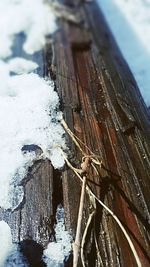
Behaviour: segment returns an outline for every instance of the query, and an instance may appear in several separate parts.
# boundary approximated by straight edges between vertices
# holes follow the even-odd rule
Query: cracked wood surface
[[[24,183],[24,187],[25,193],[23,202],[20,205],[15,211],[6,211],[0,210],[0,219],[6,221],[9,225],[12,230],[13,240],[15,242],[19,242],[25,239],[31,238],[39,243],[44,246],[47,245],[51,235],[53,234],[53,224],[55,219],[54,216],[54,212],[52,204],[52,199],[54,187],[53,182],[53,169],[48,160],[44,161],[40,161],[34,164],[33,168],[29,172],[26,178],[26,182]]]
[[[90,179],[93,181],[89,185],[98,197],[103,201],[111,208],[121,221],[127,230],[132,240],[140,258],[142,265],[146,267],[150,266],[149,240],[150,220],[149,183],[150,179],[149,175],[150,171],[149,150],[150,122],[149,112],[142,99],[137,85],[114,40],[99,9],[95,3],[85,3],[82,8],[82,12],[85,20],[86,28],[79,26],[60,20],[61,30],[55,35],[55,45],[56,83],[61,100],[61,104],[65,119],[72,130],[92,151],[103,159],[104,165],[107,171],[102,177],[97,177],[94,173],[90,173]],[[137,266],[125,238],[116,224],[113,220],[101,207],[97,207],[97,212],[95,221],[87,237],[87,245],[85,249],[86,262],[87,266],[97,266],[97,253],[94,244],[93,230],[95,226],[99,246],[101,266]],[[63,174],[63,193],[67,227],[72,229],[75,234],[81,184],[70,170],[66,170]],[[71,152],[71,161],[75,166],[79,166],[82,156],[72,142],[68,139]],[[90,205],[87,197],[84,213],[83,231],[89,215]],[[86,38],[82,37],[86,34]]]
[[[149,112],[142,99],[134,79],[129,69],[116,45],[114,40],[96,3],[92,2],[80,5],[82,15],[85,22],[81,25],[74,24],[59,18],[60,29],[56,33],[54,37],[54,50],[49,44],[44,55],[44,63],[40,71],[53,78],[55,82],[60,98],[60,106],[64,114],[65,119],[70,128],[93,152],[102,158],[106,170],[99,177],[92,171],[89,178],[92,182],[88,181],[89,185],[96,195],[110,207],[123,223],[131,237],[142,263],[143,267],[150,267],[149,236],[150,225],[149,178],[150,163],[149,158],[149,137],[150,133]],[[25,180],[25,199],[21,206],[13,212],[0,210],[0,218],[8,222],[12,230],[14,241],[18,242],[29,236],[45,247],[53,233],[53,227],[56,207],[63,198],[65,213],[66,227],[75,234],[81,185],[71,170],[67,168],[61,172],[54,171],[49,160],[36,162]],[[135,262],[125,238],[114,221],[98,204],[95,216],[91,221],[84,244],[84,255],[86,262],[86,266],[94,267],[98,266],[97,260],[98,254],[94,242],[94,231],[95,231],[100,253],[101,266],[120,267],[135,266]],[[69,156],[72,163],[76,166],[80,166],[82,156],[68,136],[65,135],[70,149]],[[84,209],[82,231],[84,231],[91,209],[89,199],[87,195]],[[53,49],[55,53],[53,57],[53,67],[51,65]],[[62,177],[63,193],[61,186],[61,175]]]

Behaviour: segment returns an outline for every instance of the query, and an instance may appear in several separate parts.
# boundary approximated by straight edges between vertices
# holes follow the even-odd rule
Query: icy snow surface
[[[8,61],[7,68],[8,66],[8,70],[16,74],[22,74],[29,73],[35,70],[38,66],[38,64],[32,61],[28,60],[27,60],[23,58],[15,57],[17,58],[12,58],[12,59]]]
[[[67,259],[71,250],[71,243],[72,239],[69,233],[65,230],[64,219],[64,210],[62,206],[60,204],[57,209],[56,218],[57,221],[55,229],[56,241],[57,242],[50,242],[47,248],[44,252],[44,260],[48,267],[54,267],[52,266],[59,267],[64,266],[63,261],[64,263],[64,259]]]
[[[27,173],[28,168],[32,165],[34,161],[40,157],[45,158],[49,158],[55,168],[63,167],[64,161],[56,147],[58,145],[65,147],[65,142],[63,137],[64,132],[58,121],[62,115],[58,110],[59,102],[58,96],[54,89],[53,83],[42,78],[37,73],[31,73],[38,68],[38,64],[30,60],[28,54],[36,52],[45,44],[45,35],[53,33],[56,29],[55,18],[48,4],[41,0],[0,0],[0,91],[0,207],[7,209],[9,208],[14,209],[22,202],[24,195],[23,187],[21,185],[21,181]],[[25,34],[25,40],[22,49],[25,50],[28,60],[20,57],[20,52],[17,53],[17,47],[15,53],[16,57],[10,57],[14,52],[15,39],[16,34]],[[33,145],[33,144],[41,148],[41,155],[37,155],[35,151],[26,152],[22,151],[22,147],[26,145]]]
[[[0,267],[4,267],[4,262],[9,254],[10,254],[13,248],[11,233],[11,232],[10,228],[6,222],[2,221],[0,221]]]
[[[43,256],[43,260],[46,264],[47,267],[63,267],[64,265],[64,261],[68,259],[71,249],[71,245],[72,239],[70,234],[65,230],[64,219],[64,210],[63,208],[60,204],[57,208],[56,217],[55,234],[56,240],[57,241],[49,243],[48,247],[44,251]],[[0,267],[29,267],[28,261],[23,255],[20,250],[20,248],[17,244],[13,244],[12,241],[12,237],[10,228],[6,222],[2,221],[0,221]]]
[[[120,49],[129,65],[131,70],[133,73],[141,92],[146,104],[150,107],[150,0],[97,0],[104,14],[109,25],[118,44]]]
[[[11,48],[13,43],[14,35],[18,33],[23,32],[26,34],[26,38],[25,42],[23,46],[24,50],[29,54],[31,54],[41,49],[45,43],[45,35],[52,33],[56,28],[54,15],[51,11],[50,6],[46,4],[43,4],[44,0],[0,0],[0,33],[1,31],[0,38],[0,57],[5,58],[11,55],[12,51]]]
[[[23,254],[19,251],[18,246],[17,244],[13,244],[12,241],[11,229],[7,223],[3,221],[0,221],[0,267],[29,267],[29,266],[27,262],[23,256]]]
[[[31,166],[36,157],[36,153],[32,152],[22,153],[21,148],[25,145],[36,144],[42,149],[44,156],[51,159],[54,167],[59,167],[63,166],[63,161],[55,147],[55,144],[64,145],[64,140],[62,139],[63,131],[61,127],[57,122],[61,114],[55,110],[59,103],[58,94],[54,91],[52,82],[47,82],[36,74],[31,73],[29,74],[25,74],[13,76],[7,76],[6,80],[4,76],[0,78],[1,83],[0,100],[0,135],[1,133],[0,144],[1,149],[0,156],[1,167],[0,170],[0,204],[5,208],[16,207],[23,198],[23,190],[21,186],[17,187],[16,186],[26,174],[29,166]],[[18,198],[14,200],[14,196],[18,195]],[[60,159],[57,160],[57,154]],[[47,151],[50,150],[51,154]],[[52,150],[54,145],[54,151]]]

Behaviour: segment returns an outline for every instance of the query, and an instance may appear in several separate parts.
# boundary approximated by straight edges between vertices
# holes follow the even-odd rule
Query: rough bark
[[[144,267],[150,266],[149,239],[150,219],[149,186],[149,171],[150,167],[149,156],[149,135],[150,133],[149,112],[144,103],[132,74],[129,69],[120,52],[96,3],[92,2],[79,5],[79,9],[84,19],[83,25],[75,25],[60,19],[60,28],[55,37],[55,46],[56,83],[62,103],[62,109],[66,120],[70,128],[93,152],[101,157],[107,170],[106,174],[101,177],[96,177],[91,174],[90,178],[95,184],[88,182],[95,194],[111,208],[121,221],[127,230],[132,240]],[[87,266],[97,266],[97,254],[94,242],[93,234],[95,229],[99,247],[101,260],[101,266],[136,266],[132,253],[126,240],[119,228],[113,220],[102,208],[97,205],[97,211],[95,219],[91,226],[87,237],[87,241],[84,248]],[[71,171],[68,168],[63,174],[63,189],[64,203],[66,215],[66,225],[75,235],[81,184]],[[72,158],[71,160],[74,165],[78,167],[82,156],[71,141],[68,141]],[[88,197],[85,206],[83,228],[84,229],[89,215],[90,207]]]
[[[88,184],[95,194],[111,208],[124,225],[132,239],[141,261],[143,267],[150,266],[149,237],[150,224],[149,179],[150,163],[149,159],[150,155],[149,138],[150,133],[149,112],[145,105],[135,81],[115,42],[101,13],[95,2],[79,4],[75,3],[76,8],[79,8],[83,22],[78,25],[59,19],[60,28],[54,36],[54,52],[48,44],[44,56],[44,64],[41,68],[40,73],[53,77],[60,97],[60,106],[64,114],[64,118],[72,131],[97,155],[102,158],[106,171],[99,176],[90,173]],[[54,171],[49,161],[38,161],[30,171],[25,180],[25,199],[21,206],[14,212],[0,210],[0,218],[8,222],[11,227],[14,241],[18,242],[29,238],[39,242],[44,248],[53,234],[53,226],[56,207],[62,200],[62,193],[65,212],[66,228],[72,230],[73,236],[75,236],[81,185],[78,179],[68,167],[62,172]],[[119,267],[136,266],[132,253],[124,236],[112,218],[97,204],[96,213],[89,227],[83,249],[86,262],[86,266],[96,267],[99,258],[102,266]],[[69,137],[66,136],[70,152],[70,160],[76,167],[80,166],[82,156]],[[83,232],[91,211],[89,197],[86,196],[82,227]],[[98,243],[100,254],[96,250],[94,239],[95,234]],[[62,174],[63,193],[60,180]],[[73,8],[73,1],[67,3]],[[52,51],[55,56],[52,61]],[[71,262],[66,266],[73,266]]]

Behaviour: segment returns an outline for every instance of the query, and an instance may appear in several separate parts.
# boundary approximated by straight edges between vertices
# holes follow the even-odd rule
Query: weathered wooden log
[[[60,98],[60,105],[69,128],[97,155],[102,159],[105,169],[98,177],[94,172],[90,172],[88,184],[97,197],[110,207],[122,222],[130,236],[137,251],[143,267],[150,267],[149,236],[150,223],[149,182],[150,157],[149,138],[150,133],[149,112],[143,101],[134,79],[116,44],[100,11],[95,2],[74,4],[79,11],[82,19],[80,25],[59,19],[60,29],[55,33],[53,67],[51,63],[52,59],[51,45],[47,46],[44,56],[44,66],[45,74],[50,75],[55,81]],[[75,235],[81,187],[81,183],[73,172],[66,166],[65,171],[59,172],[54,170],[48,160],[36,162],[24,181],[25,195],[24,203],[13,212],[0,210],[0,218],[8,222],[12,230],[14,241],[18,242],[30,238],[45,247],[53,234],[53,227],[56,207],[62,200],[62,193],[65,212],[66,229],[72,230],[73,236]],[[116,267],[136,266],[134,258],[125,237],[111,216],[97,203],[96,214],[91,221],[83,245],[84,255],[86,266],[99,266],[98,262],[103,266]],[[69,137],[65,135],[70,149],[70,160],[74,166],[79,167],[83,156]],[[91,204],[87,194],[84,210],[82,228],[83,234],[91,211]],[[73,8],[73,1],[68,0],[68,4]],[[88,154],[88,150],[83,146],[84,151]],[[62,175],[63,192],[60,178]],[[98,249],[95,242],[95,235],[97,241]],[[43,65],[40,70],[43,75]],[[66,266],[72,266],[72,261]]]
[[[82,3],[78,7],[83,17],[83,24],[77,25],[64,20],[59,20],[60,30],[56,33],[54,47],[55,53],[56,75],[56,83],[61,101],[61,104],[65,119],[72,131],[97,155],[102,159],[106,170],[105,174],[99,177],[91,173],[89,179],[88,183],[94,192],[96,196],[106,203],[118,217],[125,227],[132,240],[143,267],[150,266],[149,238],[150,222],[149,183],[150,179],[149,174],[150,167],[149,140],[150,131],[149,112],[145,105],[135,81],[114,40],[110,32],[103,16],[95,2],[90,3]],[[97,209],[96,216],[93,220],[89,228],[84,245],[84,250],[86,266],[137,266],[127,241],[112,217],[97,204]],[[75,235],[81,185],[78,179],[69,168],[63,174],[63,194],[67,228],[72,230]],[[68,139],[73,164],[79,168],[82,156],[78,150],[70,139]],[[87,196],[83,218],[82,233],[86,225],[90,211],[90,203]],[[96,248],[94,241],[94,232],[96,232],[96,236],[99,248],[99,254]],[[88,151],[83,147],[83,148],[88,155]],[[101,265],[98,265],[98,257],[100,262]]]

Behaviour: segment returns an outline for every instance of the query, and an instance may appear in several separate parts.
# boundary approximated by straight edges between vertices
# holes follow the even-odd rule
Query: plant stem
[[[80,251],[81,239],[81,229],[83,213],[84,203],[86,187],[86,176],[83,176],[83,180],[81,193],[79,209],[78,216],[77,227],[76,232],[76,236],[75,241],[73,245],[73,267],[77,267],[78,264],[78,260]]]

